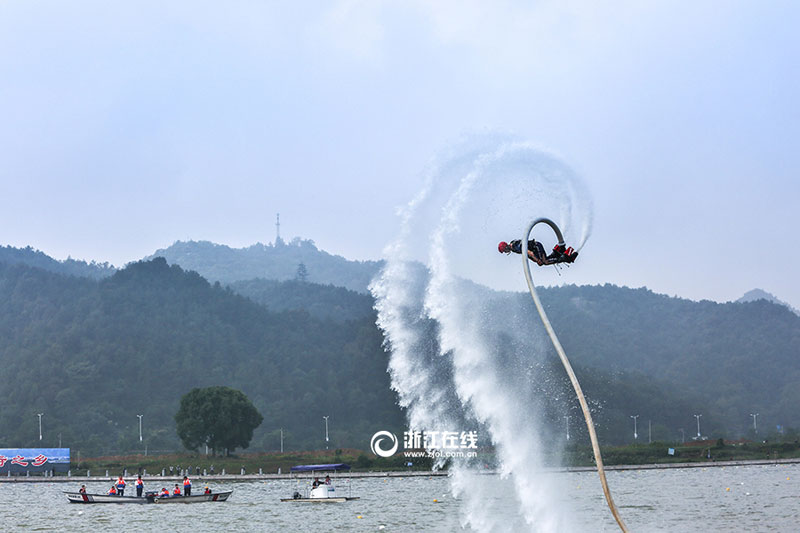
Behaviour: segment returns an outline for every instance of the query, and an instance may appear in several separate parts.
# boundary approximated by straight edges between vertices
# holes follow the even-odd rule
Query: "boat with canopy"
[[[335,464],[299,465],[291,468],[291,473],[297,474],[296,479],[299,486],[300,480],[300,475],[304,473],[311,473],[303,478],[307,481],[302,493],[298,485],[291,498],[282,498],[280,502],[327,503],[340,503],[360,499],[351,495],[350,477],[347,478],[347,495],[337,491],[333,482],[326,474],[326,481],[322,481],[314,474],[331,472],[336,473],[349,471],[351,467],[343,463]],[[313,483],[307,483],[312,478],[314,479]]]

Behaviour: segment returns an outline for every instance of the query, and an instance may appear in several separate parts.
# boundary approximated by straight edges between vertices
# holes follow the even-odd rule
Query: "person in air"
[[[87,492],[85,485],[81,485],[81,489],[80,487],[79,492],[81,494],[86,494]]]
[[[560,263],[573,263],[578,256],[578,252],[571,247],[561,244],[557,244],[554,248],[552,253],[547,255],[543,245],[538,241],[532,239],[528,241],[528,257],[540,266],[549,265]],[[512,252],[522,254],[521,240],[515,240],[508,243],[502,240],[498,245],[498,252],[508,254]]]

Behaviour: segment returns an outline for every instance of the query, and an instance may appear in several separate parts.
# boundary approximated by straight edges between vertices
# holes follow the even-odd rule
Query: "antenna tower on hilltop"
[[[278,245],[283,243],[280,236],[280,215],[281,214],[277,213],[276,222],[276,237],[275,244]]]

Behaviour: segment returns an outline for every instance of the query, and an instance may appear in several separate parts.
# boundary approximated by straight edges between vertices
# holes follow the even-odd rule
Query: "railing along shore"
[[[728,467],[762,465],[767,466],[776,466],[800,463],[800,457],[780,459],[746,460],[686,462],[627,465],[605,465],[605,469],[611,471],[656,470],[688,468]],[[214,474],[189,476],[198,484],[211,481],[222,482],[238,482],[268,480],[312,479],[320,476],[304,473],[299,474],[281,473],[263,473],[261,474]],[[112,482],[118,478],[115,476],[106,475],[100,476],[70,475],[34,476],[0,476],[0,483],[61,483]],[[440,477],[449,475],[447,471],[416,471],[351,472],[342,477],[358,478],[411,477]],[[552,473],[575,472],[596,472],[595,466],[577,466],[575,467],[556,467],[543,469],[542,471]],[[142,476],[143,481],[176,482],[182,481],[183,477],[174,475],[147,475]],[[474,472],[481,475],[499,475],[499,471],[488,469]],[[131,482],[136,479],[136,475],[126,475],[125,480]]]

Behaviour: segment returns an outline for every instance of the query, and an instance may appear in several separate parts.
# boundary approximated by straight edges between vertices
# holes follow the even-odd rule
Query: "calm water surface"
[[[340,504],[308,504],[280,503],[280,497],[289,497],[297,485],[291,480],[212,484],[213,489],[235,490],[229,502],[186,505],[69,505],[62,491],[79,487],[61,483],[14,484],[0,482],[0,528],[4,531],[131,531],[149,532],[306,531],[461,532],[464,517],[482,515],[489,531],[537,531],[536,527],[523,523],[508,481],[495,476],[475,476],[475,483],[486,496],[484,507],[468,510],[450,495],[448,479],[437,477],[352,479],[351,492],[362,499]],[[649,470],[607,473],[614,498],[631,532],[688,531],[800,532],[800,465],[682,469],[665,471]],[[559,487],[559,512],[568,517],[569,531],[619,531],[607,508],[595,473],[539,474],[543,483]],[[89,492],[105,492],[108,483],[88,484]],[[339,484],[336,491],[346,490],[346,485]],[[160,489],[150,482],[147,489]]]

